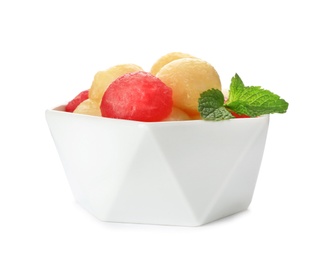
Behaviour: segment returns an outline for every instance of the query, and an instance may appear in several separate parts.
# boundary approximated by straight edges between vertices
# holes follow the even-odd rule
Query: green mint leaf
[[[229,119],[233,118],[233,117],[229,111],[224,107],[224,98],[223,94],[220,90],[214,89],[210,89],[200,94],[200,96],[198,106],[198,111],[199,111],[202,118],[206,120],[221,121],[219,120]]]
[[[229,94],[229,98],[225,105],[225,107],[232,110],[238,114],[244,114],[249,116],[254,117],[266,114],[279,113],[285,113],[288,108],[288,103],[277,95],[268,90],[263,89],[259,86],[255,86],[245,87],[240,77],[236,74],[231,81]]]
[[[231,79],[231,82],[229,90],[229,95],[228,100],[229,102],[233,102],[233,101],[238,99],[238,93],[241,92],[242,89],[246,87],[245,86],[242,81],[238,74],[234,74],[236,75]]]
[[[234,117],[229,111],[234,112],[239,115],[246,115],[250,117],[256,117],[262,115],[276,113],[286,113],[289,103],[277,95],[268,90],[263,89],[259,86],[254,86],[246,87],[237,73],[231,80],[228,99],[225,103],[224,97],[221,91],[216,89],[211,89],[201,93],[198,103],[198,110],[202,118],[206,120],[212,120],[216,121],[234,118]]]
[[[216,109],[210,114],[209,114],[203,119],[207,120],[218,121],[230,119],[235,117],[223,106]]]

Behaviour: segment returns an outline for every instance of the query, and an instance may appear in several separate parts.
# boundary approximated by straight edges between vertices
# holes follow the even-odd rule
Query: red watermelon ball
[[[89,98],[89,90],[85,90],[81,92],[69,102],[68,103],[65,108],[65,111],[68,112],[73,112],[77,107],[77,106],[85,100]]]
[[[102,116],[105,117],[131,120],[149,122],[154,122],[161,121],[167,117],[168,117],[172,110],[173,103],[172,98],[172,89],[167,86],[158,78],[147,72],[140,71],[138,72],[129,73],[120,77],[111,83],[105,92],[102,99],[100,108]]]

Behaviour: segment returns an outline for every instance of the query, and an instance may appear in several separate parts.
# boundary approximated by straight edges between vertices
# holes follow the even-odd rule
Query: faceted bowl
[[[64,112],[64,106],[46,111],[46,119],[72,191],[76,201],[93,215],[102,221],[185,226],[199,226],[247,209],[251,203],[263,155],[269,123],[269,115],[256,118],[234,119],[216,122],[199,120],[158,122],[152,123],[98,117]]]

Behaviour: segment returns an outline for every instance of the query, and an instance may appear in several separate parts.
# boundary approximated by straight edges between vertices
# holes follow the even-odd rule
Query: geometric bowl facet
[[[265,145],[269,121],[269,115],[256,118],[234,119],[216,122],[200,120],[157,122],[144,122],[106,118],[64,112],[62,107],[46,111],[46,119],[72,191],[76,201],[93,215],[102,221],[153,224],[188,226],[199,226],[247,209],[252,199]]]

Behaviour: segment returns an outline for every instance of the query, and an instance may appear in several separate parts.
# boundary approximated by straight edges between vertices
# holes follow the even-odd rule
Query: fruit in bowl
[[[169,53],[155,62],[155,70],[148,72],[135,65],[119,65],[101,72],[96,75],[90,88],[82,92],[67,104],[46,111],[46,119],[75,199],[94,216],[103,221],[188,226],[198,226],[247,209],[251,202],[263,154],[269,122],[269,113],[285,113],[288,107],[288,103],[272,92],[256,87],[246,87],[236,73],[232,79],[227,96],[222,94],[219,76],[214,67],[207,62],[186,54]]]

